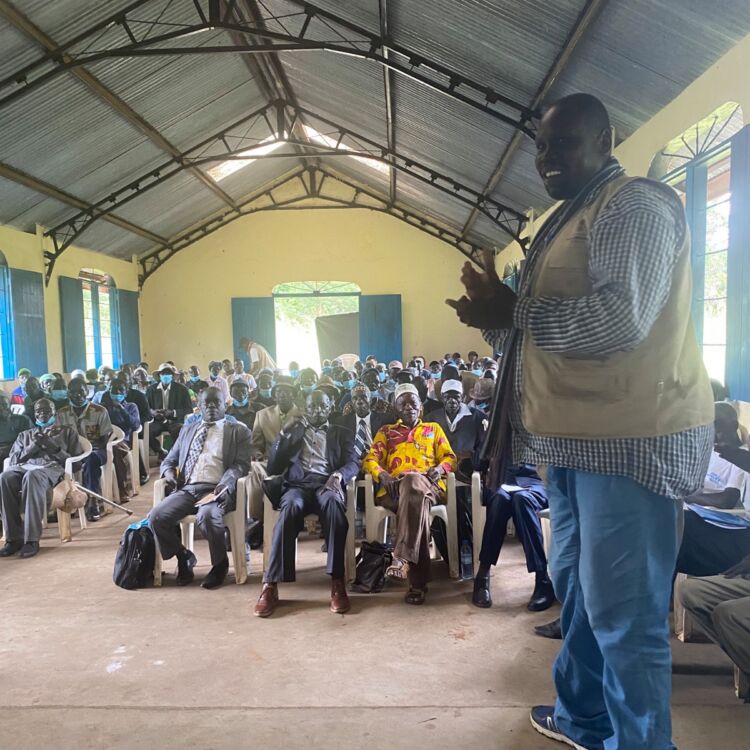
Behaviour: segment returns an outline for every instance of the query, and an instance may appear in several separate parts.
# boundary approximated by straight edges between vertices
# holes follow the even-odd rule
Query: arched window
[[[117,306],[114,302],[115,284],[111,276],[97,269],[84,267],[79,273],[82,295],[86,368],[97,368],[103,366],[116,368],[120,364],[117,348],[117,337],[113,335],[113,331],[119,330],[116,319],[117,315]]]
[[[5,379],[15,378],[14,363],[12,320],[12,301],[9,269],[4,254],[0,251],[0,378]]]

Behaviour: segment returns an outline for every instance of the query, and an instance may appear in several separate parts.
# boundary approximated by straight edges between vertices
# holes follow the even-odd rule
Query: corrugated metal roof
[[[595,93],[608,105],[621,137],[627,136],[665,105],[750,30],[750,4],[745,0],[619,0],[608,3],[586,34],[551,93],[550,98],[581,89]],[[527,105],[552,65],[585,0],[527,0],[391,0],[388,8],[392,41],[516,100]],[[0,159],[92,203],[169,158],[138,130],[68,73],[0,109]],[[110,59],[91,65],[89,70],[179,149],[187,149],[263,104],[262,89],[238,54]],[[398,152],[478,190],[483,188],[514,131],[496,118],[394,72],[395,145]],[[323,51],[284,52],[278,55],[297,100],[308,108],[383,145],[388,142],[382,66],[372,61]],[[184,173],[118,209],[117,213],[162,235],[174,235],[225,205],[194,177]],[[129,4],[132,0],[24,0],[17,7],[59,44]],[[14,184],[0,181],[0,220],[28,229],[38,222],[50,226],[76,211]],[[492,197],[521,209],[550,204],[533,167],[533,143],[525,138]],[[405,174],[398,173],[398,202],[461,229],[471,208]],[[134,13],[133,31],[155,33],[199,20],[193,0],[151,0]],[[299,164],[299,158],[258,160],[220,182],[220,187],[236,198],[244,197]],[[100,220],[78,243],[122,258],[149,249],[148,241]],[[41,55],[41,50],[7,24],[0,23],[0,78]],[[379,31],[378,0],[316,0],[315,4],[375,33]],[[352,158],[322,158],[320,163],[387,196],[390,176]],[[301,7],[286,0],[263,0],[259,7],[281,18],[267,21],[269,29],[297,33],[302,25]],[[505,234],[481,215],[468,236],[484,243],[505,244]],[[101,49],[128,39],[122,26],[115,24],[76,49]],[[308,26],[308,38],[340,42],[354,35],[316,19]],[[232,44],[226,31],[204,31],[178,42],[185,45]]]

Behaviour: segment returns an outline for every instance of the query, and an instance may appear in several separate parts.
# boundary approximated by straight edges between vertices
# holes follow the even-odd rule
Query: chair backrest
[[[92,445],[86,437],[79,436],[79,442],[83,451],[79,456],[72,456],[67,459],[65,463],[65,474],[71,478],[74,476],[73,467],[76,463],[81,461],[92,453]]]
[[[111,445],[115,444],[124,440],[125,435],[123,430],[117,426],[112,425],[112,431],[108,440],[108,444]]]
[[[10,409],[11,413],[17,415],[23,415],[25,412],[25,406],[22,404],[11,404]]]

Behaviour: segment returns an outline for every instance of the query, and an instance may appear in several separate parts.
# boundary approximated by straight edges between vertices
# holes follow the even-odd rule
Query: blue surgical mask
[[[299,370],[295,369],[291,369],[293,370],[289,370],[290,376],[295,379],[297,378],[299,374]]]
[[[311,393],[315,390],[315,386],[314,384],[312,385],[307,385],[301,386],[301,390],[305,393],[307,394]]]
[[[348,380],[343,383],[343,387],[347,390],[351,390],[354,386],[356,382],[355,380]]]
[[[434,373],[436,372],[431,372],[430,375],[431,379],[436,380],[440,379],[441,378],[441,374],[440,372]]]
[[[477,375],[479,376],[483,374],[483,370],[480,368],[475,368],[471,370],[472,374]]]
[[[171,374],[161,374],[160,376],[160,380],[162,384],[166,386],[171,384],[173,380],[173,375]]]
[[[387,378],[387,376],[385,372],[378,372],[378,377],[380,381],[381,382],[385,382]]]
[[[272,394],[272,389],[270,388],[266,388],[268,389],[259,389],[259,395],[263,398],[271,398]]]
[[[67,389],[53,389],[51,392],[52,399],[56,401],[61,401],[67,399]]]
[[[55,416],[51,416],[47,421],[43,421],[38,419],[36,421],[36,425],[41,428],[47,428],[51,426],[55,423]]]
[[[490,411],[489,410],[489,406],[490,406],[489,402],[482,402],[478,403],[475,403],[475,408],[476,408],[484,412]]]
[[[191,382],[195,383],[199,381],[200,379],[200,375],[191,375],[190,378]]]
[[[126,395],[124,394],[110,394],[113,400],[114,400],[119,403],[121,403],[125,401]]]
[[[246,398],[242,400],[233,399],[233,405],[236,407],[244,407],[248,405],[249,399],[250,398]]]

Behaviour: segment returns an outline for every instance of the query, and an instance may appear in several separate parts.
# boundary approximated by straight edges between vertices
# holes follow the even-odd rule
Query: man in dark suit
[[[228,570],[228,561],[224,535],[224,513],[233,510],[235,506],[237,481],[248,472],[250,465],[250,432],[244,424],[226,421],[223,395],[218,389],[210,387],[201,392],[200,407],[202,418],[184,426],[171,450],[161,465],[161,475],[166,480],[168,496],[151,511],[149,519],[163,558],[177,557],[178,564],[177,585],[186,585],[192,582],[196,556],[181,544],[178,523],[186,515],[196,514],[198,524],[208,541],[212,567],[202,584],[203,588],[212,589],[222,586]]]
[[[342,426],[348,429],[354,436],[356,451],[359,461],[368,453],[373,437],[383,425],[392,422],[388,414],[380,412],[372,412],[371,407],[370,392],[367,386],[361,383],[352,388],[351,393],[352,411],[342,416],[338,416],[335,421]]]
[[[164,433],[169,433],[174,442],[182,427],[185,417],[192,412],[193,407],[188,389],[183,385],[174,381],[174,368],[167,362],[161,364],[158,371],[160,382],[149,386],[146,392],[146,396],[154,421],[150,429],[150,448],[162,461],[166,456],[166,452],[162,450],[158,440],[159,436]]]
[[[295,577],[296,538],[303,527],[305,515],[314,513],[319,516],[327,547],[327,572],[332,578],[330,608],[333,613],[345,613],[350,607],[345,585],[345,548],[347,531],[345,483],[358,473],[360,462],[354,446],[354,434],[347,428],[328,422],[333,403],[325,391],[315,391],[307,395],[304,416],[283,428],[271,451],[267,469],[269,475],[284,475],[278,508],[280,512],[274,529],[268,567],[265,574],[263,588],[254,612],[257,617],[271,616],[278,605],[278,581],[293,582]]]

